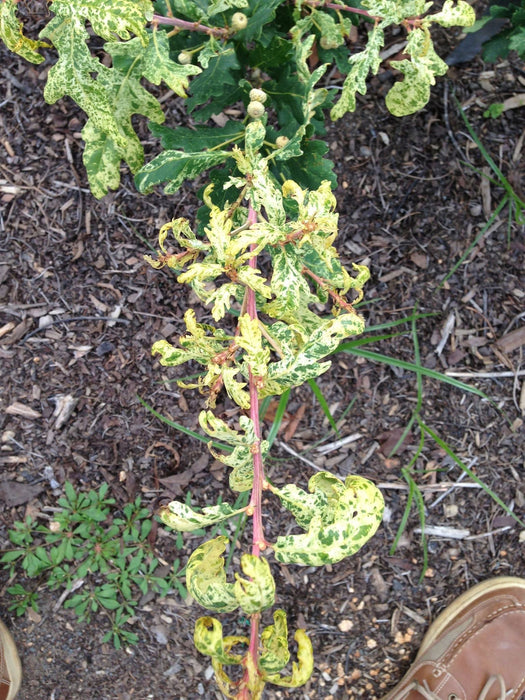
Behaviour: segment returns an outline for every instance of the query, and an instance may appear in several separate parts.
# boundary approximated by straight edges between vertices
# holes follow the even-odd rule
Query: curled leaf
[[[262,652],[259,661],[259,668],[268,674],[277,673],[283,669],[289,661],[290,655],[288,645],[288,629],[287,625],[286,614],[284,610],[278,609],[273,614],[274,624],[266,627],[261,634],[261,638]]]
[[[384,505],[382,494],[372,482],[359,476],[350,476],[343,482],[327,472],[319,472],[312,477],[309,482],[310,495],[292,484],[281,490],[274,487],[271,488],[281,499],[284,506],[294,514],[298,523],[307,533],[303,535],[290,535],[278,537],[273,547],[276,559],[281,562],[318,566],[339,561],[355,553],[372,537],[381,522]]]
[[[241,567],[248,579],[243,578],[238,574],[236,574],[236,581],[234,585],[234,592],[237,600],[242,610],[247,614],[253,614],[269,608],[274,604],[275,598],[275,582],[272,575],[268,561],[263,557],[259,557],[249,554],[243,554],[241,558]]]
[[[298,646],[297,656],[299,662],[293,662],[292,667],[292,674],[289,676],[281,676],[278,674],[269,674],[264,676],[265,681],[270,682],[278,686],[295,688],[305,684],[311,676],[313,669],[313,650],[311,642],[306,632],[302,629],[298,629],[294,635],[294,639]]]
[[[208,609],[218,612],[230,612],[236,609],[239,605],[234,593],[234,584],[227,583],[224,568],[224,560],[221,555],[225,551],[228,538],[224,536],[220,536],[199,546],[192,554],[187,564],[186,577],[186,583],[188,591],[199,604]]]
[[[195,646],[199,652],[210,657],[214,660],[224,664],[236,665],[241,663],[243,656],[229,653],[231,648],[236,644],[244,644],[248,645],[249,641],[246,637],[228,637],[223,640],[222,624],[215,618],[209,616],[205,616],[197,619],[194,632],[194,640]]]

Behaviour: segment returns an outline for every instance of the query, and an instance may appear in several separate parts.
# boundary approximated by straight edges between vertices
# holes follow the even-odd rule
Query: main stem
[[[258,377],[254,376],[250,367],[249,374],[250,416],[254,426],[256,439],[252,449],[254,473],[252,492],[249,506],[253,511],[253,519],[252,552],[253,556],[259,556],[261,550],[265,545],[265,541],[262,520],[262,496],[264,477],[264,469],[261,452],[261,435],[259,411]],[[249,691],[247,687],[250,675],[257,672],[260,612],[251,615],[250,641],[248,652],[249,661],[245,671],[243,687],[239,698],[249,698]],[[246,311],[250,318],[258,320],[255,291],[247,287],[246,306]],[[248,216],[248,226],[255,224],[257,220],[257,215],[250,202]],[[257,265],[257,258],[255,254],[249,261],[249,266],[255,269]]]

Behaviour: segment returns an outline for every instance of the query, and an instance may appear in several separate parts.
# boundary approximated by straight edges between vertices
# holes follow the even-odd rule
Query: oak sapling
[[[224,568],[225,537],[215,537],[196,548],[187,563],[187,588],[198,603],[214,613],[239,610],[250,619],[249,636],[223,636],[221,621],[207,615],[196,620],[194,641],[198,651],[211,657],[218,684],[227,698],[260,699],[266,683],[295,688],[307,681],[313,667],[312,646],[305,630],[296,630],[297,659],[291,666],[286,613],[278,608],[266,619],[277,598],[271,560],[294,565],[321,566],[354,554],[373,535],[381,521],[384,500],[372,481],[351,474],[345,481],[325,471],[310,477],[307,491],[294,482],[278,488],[267,480],[264,466],[269,447],[261,428],[258,403],[327,372],[331,363],[326,359],[345,337],[362,333],[365,322],[354,306],[361,298],[370,271],[358,263],[345,270],[333,245],[338,233],[333,166],[326,156],[329,147],[314,136],[323,134],[325,112],[335,120],[356,109],[356,93],[365,94],[367,76],[379,72],[386,29],[394,25],[406,33],[405,59],[391,63],[403,76],[386,94],[387,107],[396,117],[414,113],[427,103],[432,85],[448,68],[435,51],[430,30],[434,24],[468,26],[474,22],[474,12],[465,0],[448,0],[432,15],[427,0],[364,0],[359,8],[308,0],[246,0],[208,0],[152,3],[148,0],[89,0],[52,0],[48,9],[53,16],[36,41],[27,37],[17,15],[17,0],[0,0],[0,39],[32,63],[42,62],[41,47],[55,47],[59,60],[48,72],[44,96],[51,104],[68,94],[89,117],[82,131],[85,165],[92,193],[98,198],[119,187],[122,160],[129,165],[139,191],[146,194],[162,183],[167,194],[175,193],[185,181],[211,170],[196,228],[180,217],[160,229],[158,255],[145,257],[155,269],[167,266],[176,272],[178,284],[188,284],[206,308],[198,314],[190,307],[184,315],[185,331],[176,346],[160,338],[151,349],[165,367],[192,361],[202,368],[197,380],[184,387],[197,389],[207,398],[198,420],[214,456],[230,468],[229,483],[233,491],[250,493],[248,505],[238,510],[226,502],[201,507],[174,501],[160,511],[165,525],[182,532],[194,531],[242,515],[252,520],[252,547],[240,556],[240,572],[230,581]],[[263,494],[291,513],[302,533],[270,538],[264,526]],[[318,44],[346,75],[333,102],[328,87],[318,87],[329,66],[323,62],[312,69],[309,59]],[[194,125],[172,129],[162,126],[167,96],[189,97],[187,104]],[[147,117],[152,134],[160,138],[163,150],[147,164],[134,126],[135,114]],[[353,21],[364,15],[370,21],[366,47],[350,54],[345,43]],[[212,411],[221,392],[237,407],[229,422]],[[104,60],[90,48],[93,33],[103,39]],[[164,99],[146,88],[147,83],[169,87]],[[230,117],[218,127],[207,125],[219,112]],[[217,452],[211,443],[229,445],[230,452]],[[229,665],[241,668],[234,678],[224,670]],[[247,117],[235,118],[244,103]]]

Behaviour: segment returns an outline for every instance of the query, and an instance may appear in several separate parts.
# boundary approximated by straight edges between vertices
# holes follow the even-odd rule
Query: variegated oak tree
[[[386,96],[390,112],[401,117],[425,106],[436,77],[445,73],[446,65],[435,51],[430,31],[433,24],[467,26],[474,21],[473,11],[465,1],[445,0],[441,10],[430,14],[433,3],[422,0],[363,0],[359,7],[319,0],[131,0],[52,0],[49,7],[52,17],[37,39],[19,19],[16,0],[0,1],[0,36],[11,50],[37,64],[51,48],[59,55],[49,71],[44,96],[51,104],[67,94],[86,112],[84,162],[93,194],[98,198],[119,186],[121,163],[126,162],[143,194],[163,183],[168,194],[206,170],[211,172],[195,228],[184,218],[169,222],[160,230],[158,256],[145,258],[155,268],[167,266],[176,272],[178,283],[189,285],[211,314],[212,324],[188,309],[184,317],[186,331],[176,346],[159,339],[152,349],[166,367],[193,361],[203,369],[191,385],[207,397],[199,421],[214,456],[231,468],[229,483],[233,491],[250,493],[248,505],[239,509],[225,503],[200,508],[176,501],[161,509],[160,517],[167,526],[186,533],[242,515],[252,518],[252,550],[243,554],[234,580],[228,580],[224,559],[228,539],[220,535],[198,546],[187,563],[187,587],[196,602],[214,613],[241,611],[250,618],[250,636],[223,636],[221,621],[208,615],[196,620],[195,647],[211,658],[221,690],[228,698],[261,698],[266,682],[294,688],[307,681],[313,669],[312,647],[305,630],[296,630],[297,660],[291,664],[285,611],[276,609],[270,623],[264,619],[277,598],[270,560],[288,564],[316,566],[337,562],[359,550],[376,531],[382,519],[383,498],[373,483],[356,475],[344,481],[325,471],[311,477],[307,492],[294,483],[278,488],[265,476],[264,462],[269,446],[260,429],[259,400],[280,394],[329,370],[328,357],[345,337],[363,332],[364,320],[355,309],[370,274],[365,266],[353,264],[351,274],[342,266],[333,244],[338,230],[332,164],[326,157],[323,120],[326,110],[334,120],[355,109],[357,93],[365,94],[367,76],[379,72],[385,35],[391,26],[400,26],[406,31],[405,57],[390,64],[402,75]],[[269,541],[264,525],[263,493],[276,496],[303,534],[286,534]],[[165,128],[162,102],[146,86],[165,84],[173,95],[183,97],[196,126]],[[132,121],[136,113],[148,119],[151,132],[160,139],[163,150],[147,164]],[[216,398],[223,391],[238,408],[236,423],[228,423],[214,413]],[[210,117],[232,105],[245,104],[247,117],[227,120],[222,127],[206,125]],[[346,41],[352,26],[362,20],[368,25],[364,49],[350,52]],[[345,78],[338,93],[322,82],[328,67],[335,63]],[[104,39],[105,62],[92,47],[93,34]],[[233,677],[226,666],[241,667]],[[217,453],[215,443],[230,449]]]

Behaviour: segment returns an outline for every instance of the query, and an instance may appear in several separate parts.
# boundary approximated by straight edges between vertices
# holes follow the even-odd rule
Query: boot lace
[[[392,697],[391,700],[404,700],[414,691],[418,692],[424,700],[459,700],[458,696],[454,693],[446,696],[435,694],[429,687],[425,680],[422,685],[417,681],[415,681],[398,694]],[[487,700],[489,691],[493,690],[495,685],[499,685],[499,696],[496,700],[506,700],[509,694],[513,690],[506,691],[503,677],[499,674],[490,676],[477,699],[472,698],[472,700]]]

